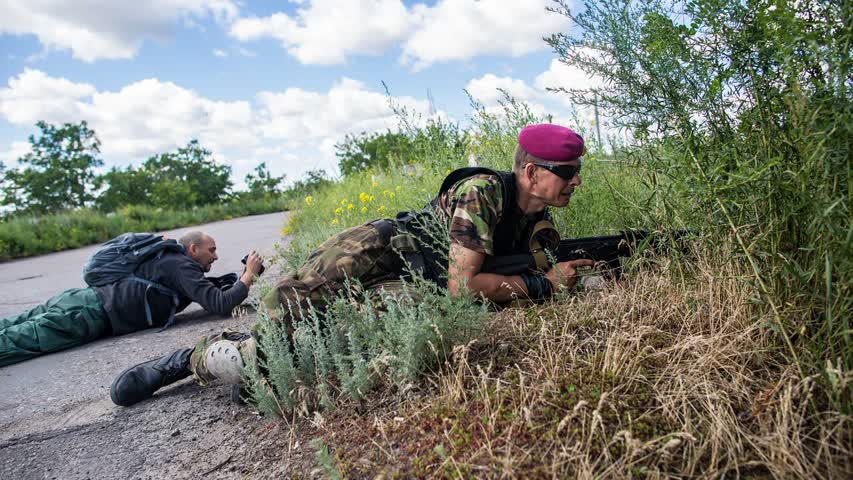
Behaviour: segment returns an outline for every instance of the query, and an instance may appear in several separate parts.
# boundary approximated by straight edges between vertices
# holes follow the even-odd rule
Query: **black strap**
[[[160,331],[164,330],[175,322],[177,307],[179,304],[179,295],[172,290],[162,285],[140,277],[135,275],[132,275],[127,278],[147,286],[146,287],[143,298],[147,322],[150,327],[154,326],[154,324],[149,303],[148,296],[149,290],[153,289],[172,298],[172,306],[169,317],[166,323]]]
[[[391,238],[394,234],[396,230],[394,224],[390,221],[386,219],[379,219],[371,222],[370,221],[370,225],[374,226],[379,232],[382,240],[384,244],[389,244]]]

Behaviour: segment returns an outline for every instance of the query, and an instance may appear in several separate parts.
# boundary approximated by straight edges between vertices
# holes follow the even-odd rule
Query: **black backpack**
[[[173,301],[172,309],[164,329],[173,323],[179,300],[178,294],[171,289],[158,283],[139,277],[135,273],[140,264],[151,259],[158,258],[167,252],[184,252],[184,247],[173,239],[164,239],[162,235],[157,235],[149,233],[125,233],[103,244],[84,265],[83,272],[83,278],[87,285],[94,287],[110,285],[126,278],[146,285],[144,302],[146,317],[149,326],[154,326],[148,301],[148,292],[152,289],[171,297]]]

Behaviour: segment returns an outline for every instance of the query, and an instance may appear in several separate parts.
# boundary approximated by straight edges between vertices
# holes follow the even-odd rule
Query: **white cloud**
[[[266,160],[274,174],[286,173],[290,179],[298,179],[306,170],[319,167],[333,172],[335,163],[334,145],[348,133],[381,131],[396,128],[397,122],[384,94],[367,88],[360,82],[344,77],[325,93],[293,88],[280,92],[261,92],[251,99],[236,101],[220,101],[208,99],[189,89],[153,78],[134,82],[116,91],[97,91],[93,86],[50,76],[41,71],[27,69],[16,77],[9,78],[7,88],[0,88],[0,116],[14,124],[30,127],[39,120],[54,123],[87,121],[101,141],[101,149],[107,167],[129,161],[140,161],[151,155],[172,150],[195,138],[234,168],[234,178],[239,180],[258,163]],[[429,110],[429,101],[397,96],[393,101],[425,116]]]
[[[374,55],[381,54],[402,36],[409,29],[409,16],[401,0],[354,0],[342,2],[337,0],[315,0],[298,10],[294,16],[278,13],[262,18],[242,18],[233,23],[229,34],[243,42],[268,37],[278,40],[289,53],[304,64],[339,64],[344,62],[348,54]]]
[[[258,55],[254,52],[250,50],[245,48],[240,47],[236,49],[236,50],[239,55],[249,58],[253,58],[257,56]]]
[[[503,96],[498,89],[503,90],[516,99],[527,101],[534,99],[539,93],[529,86],[522,80],[509,77],[499,77],[493,74],[489,73],[482,77],[470,80],[465,89],[476,99],[485,105],[497,105],[499,100],[503,99]]]
[[[272,138],[281,138],[288,139],[295,144],[301,146],[306,142],[314,143],[326,139],[342,138],[347,133],[352,133],[377,131],[395,127],[397,122],[384,94],[366,89],[362,83],[348,78],[343,78],[326,93],[311,92],[298,88],[291,88],[279,93],[271,92],[260,92],[258,98],[268,118],[261,128],[265,136]],[[416,112],[424,114],[429,111],[429,102],[408,97],[397,97],[394,101]]]
[[[100,59],[118,59],[133,58],[146,38],[160,39],[169,38],[172,29],[179,20],[191,21],[195,18],[212,17],[222,23],[236,17],[238,12],[236,4],[230,0],[153,0],[141,2],[125,2],[110,0],[79,0],[71,2],[62,0],[0,0],[0,33],[20,35],[31,34],[36,35],[43,46],[49,49],[70,49],[75,58],[88,62]]]
[[[168,82],[163,82],[156,79],[146,79],[129,85],[116,92],[104,92],[94,94],[91,102],[82,106],[83,117],[90,119],[90,123],[104,142],[104,153],[114,152],[136,157],[149,155],[171,149],[184,144],[191,138],[198,138],[203,145],[218,150],[252,144],[257,141],[251,129],[254,120],[251,105],[246,101],[223,102],[206,99],[192,91]]]
[[[332,0],[315,0],[308,2],[296,2],[302,5],[293,16],[279,12],[263,18],[254,17],[242,18],[232,24],[229,34],[243,42],[265,38],[277,39],[289,53],[304,64],[343,64],[349,55],[378,55],[399,44],[402,50],[401,60],[420,69],[437,62],[468,60],[481,55],[520,56],[548,47],[541,38],[546,35],[566,30],[569,26],[568,18],[546,10],[550,0],[527,0],[520,2],[508,2],[504,0],[439,0],[433,7],[420,3],[408,8],[399,0],[354,0],[343,2]]]
[[[252,109],[248,102],[223,102],[206,99],[192,91],[158,79],[147,79],[130,84],[116,92],[98,92],[92,85],[73,82],[63,78],[51,77],[38,70],[26,69],[22,74],[9,80],[7,88],[0,89],[0,113],[9,121],[18,125],[31,126],[40,119],[52,123],[76,122],[86,120],[102,140],[102,152],[106,155],[115,154],[133,157],[143,157],[182,145],[192,138],[197,138],[205,144],[219,148],[230,147],[253,141],[254,137],[245,129],[253,124]]]
[[[224,58],[228,56],[228,53],[223,50],[219,49],[213,49],[212,52],[213,55],[220,58]]]
[[[599,88],[603,87],[603,80],[597,76],[592,76],[577,67],[567,65],[553,58],[548,70],[537,76],[534,82],[537,88],[544,90],[548,88],[582,89]]]
[[[31,151],[29,142],[23,141],[13,141],[7,151],[0,152],[0,162],[4,163],[7,168],[14,167],[17,160]]]
[[[533,113],[540,117],[551,116],[551,121],[558,124],[566,125],[589,137],[595,132],[595,114],[593,108],[573,105],[566,94],[548,91],[547,88],[563,87],[569,89],[584,89],[604,86],[601,78],[589,76],[579,69],[566,65],[553,59],[548,69],[535,77],[532,86],[523,80],[510,77],[500,77],[491,73],[469,81],[465,89],[483,105],[487,112],[502,115],[502,108],[498,102],[504,98],[497,88],[503,89],[514,98],[525,102]],[[618,134],[610,126],[610,119],[600,116],[602,139]]]
[[[548,69],[535,77],[532,86],[523,80],[507,76],[501,77],[491,73],[469,81],[465,89],[476,99],[488,108],[498,107],[498,101],[503,98],[498,89],[503,89],[515,99],[525,101],[535,113],[543,113],[549,110],[542,105],[561,104],[560,109],[581,113],[564,93],[547,91],[551,88],[582,89],[603,87],[603,80],[597,76],[591,76],[576,67],[566,65],[555,58],[550,64]],[[551,111],[557,110],[551,107]]]
[[[95,87],[89,84],[72,82],[66,79],[51,77],[38,70],[26,69],[20,75],[9,79],[7,88],[0,90],[0,113],[12,123],[27,125],[31,125],[40,120],[48,121],[63,118],[76,118],[81,115],[79,99],[85,98],[95,93]]]
[[[570,24],[566,17],[546,10],[546,6],[552,3],[548,0],[528,0],[517,2],[508,2],[504,0],[440,0],[433,8],[418,4],[412,9],[418,29],[403,44],[403,62],[414,62],[415,69],[420,69],[436,62],[470,59],[481,55],[520,56],[548,47],[542,39],[546,35],[567,30]]]

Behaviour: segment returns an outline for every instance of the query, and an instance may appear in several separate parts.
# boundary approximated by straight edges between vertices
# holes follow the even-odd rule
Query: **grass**
[[[334,407],[286,414],[293,435],[310,434],[325,444],[323,469],[331,465],[346,478],[554,478],[659,478],[663,477],[846,478],[853,476],[851,418],[836,407],[848,393],[853,377],[840,361],[827,367],[834,380],[826,382],[821,372],[803,377],[772,326],[777,319],[760,301],[750,264],[732,260],[739,245],[733,240],[712,246],[697,243],[698,252],[688,262],[646,257],[619,283],[608,283],[604,290],[569,293],[546,305],[503,310],[491,316],[478,334],[433,357],[418,380],[403,386],[386,373],[358,396],[347,395],[333,378],[322,394],[332,392]],[[290,262],[298,262],[320,241],[337,230],[376,218],[380,205],[385,213],[424,203],[442,177],[441,173],[363,173],[317,192],[292,215],[290,225],[296,247],[288,253]],[[565,236],[600,235],[624,226],[643,226],[646,211],[658,208],[642,170],[629,163],[598,160],[585,162],[585,183],[569,209],[559,210],[557,220]],[[790,308],[781,313],[786,324],[802,324],[811,317],[808,308]]]
[[[687,277],[666,263],[638,268],[628,280],[533,309],[508,309],[494,316],[481,339],[456,347],[452,359],[428,377],[427,385],[404,398],[390,390],[378,393],[367,409],[342,409],[327,415],[320,435],[334,452],[338,467],[347,478],[471,478],[659,478],[663,477],[848,478],[853,473],[850,418],[835,411],[815,378],[800,379],[790,361],[778,353],[761,311],[752,300],[752,291],[738,266],[712,260],[716,257],[702,254]],[[815,399],[820,409],[812,412],[808,399]],[[850,382],[852,376],[846,372],[841,381]]]
[[[110,214],[88,209],[38,217],[22,217],[4,218],[0,223],[0,261],[70,249],[103,242],[125,232],[151,232],[251,215],[281,211],[287,203],[282,199],[261,199],[257,200],[244,200],[184,210],[168,210],[145,206],[128,206]]]

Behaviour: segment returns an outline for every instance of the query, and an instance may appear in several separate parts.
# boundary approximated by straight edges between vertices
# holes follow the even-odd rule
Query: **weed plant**
[[[487,318],[486,307],[470,296],[451,297],[430,282],[419,279],[398,288],[377,288],[364,290],[359,284],[351,284],[323,310],[312,307],[305,311],[289,304],[286,314],[295,320],[295,330],[290,336],[281,322],[273,321],[265,313],[260,316],[261,345],[265,355],[259,367],[248,368],[247,375],[252,401],[263,412],[280,416],[313,411],[320,407],[330,411],[341,401],[362,400],[378,385],[395,386],[401,390],[409,390],[425,372],[442,363],[454,346],[468,342],[479,335]]]

